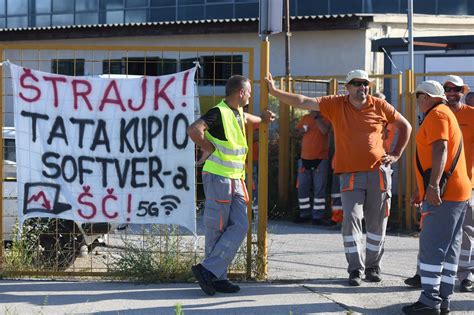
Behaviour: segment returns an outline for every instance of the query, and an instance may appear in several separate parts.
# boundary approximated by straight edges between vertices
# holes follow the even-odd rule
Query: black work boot
[[[199,284],[201,288],[206,294],[211,296],[215,294],[216,290],[213,285],[213,280],[215,277],[212,273],[205,268],[202,264],[198,264],[191,267],[193,273]]]
[[[367,268],[365,271],[365,280],[368,282],[381,282],[382,280],[381,276],[380,275],[380,269],[375,267],[373,268]]]
[[[473,288],[472,281],[468,279],[464,279],[460,284],[460,292],[472,292],[473,290]]]
[[[418,301],[416,303],[409,305],[403,307],[402,310],[405,314],[409,315],[413,314],[430,315],[440,315],[440,310],[435,308],[430,307]]]
[[[360,286],[362,281],[361,276],[361,272],[358,270],[354,270],[356,271],[352,271],[349,276],[348,283],[351,286]]]
[[[421,276],[417,274],[412,277],[405,279],[404,282],[405,284],[414,288],[420,288],[422,287],[421,280]]]
[[[234,284],[227,280],[214,280],[213,283],[213,285],[215,289],[217,292],[226,293],[235,293],[239,291],[240,291],[240,287],[238,285]]]

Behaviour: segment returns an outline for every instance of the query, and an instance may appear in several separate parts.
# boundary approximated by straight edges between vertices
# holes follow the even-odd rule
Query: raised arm
[[[268,85],[268,90],[271,95],[274,96],[284,103],[297,108],[311,110],[319,111],[319,104],[315,98],[308,97],[303,95],[286,92],[276,88],[271,73],[268,73],[268,75],[265,79]]]
[[[253,115],[248,113],[244,113],[245,120],[246,124],[252,124],[269,123],[275,120],[275,114],[269,110],[268,109],[264,109],[261,114],[260,116]]]

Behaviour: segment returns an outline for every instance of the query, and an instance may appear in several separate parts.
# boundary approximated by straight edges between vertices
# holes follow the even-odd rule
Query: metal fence
[[[104,276],[108,275],[133,278],[153,278],[154,273],[158,280],[173,280],[189,277],[189,267],[204,256],[202,227],[198,224],[198,240],[178,226],[154,225],[115,225],[107,223],[93,223],[75,222],[59,219],[29,219],[20,230],[18,223],[16,173],[15,130],[13,112],[13,95],[9,72],[3,67],[0,81],[3,136],[4,141],[0,151],[3,155],[2,174],[2,193],[3,203],[0,209],[0,237],[5,246],[0,248],[0,261],[3,271],[10,275]],[[252,48],[167,47],[131,46],[90,46],[8,45],[0,47],[2,59],[29,68],[46,72],[75,76],[129,77],[138,76],[156,76],[174,73],[188,69],[199,63],[196,80],[199,97],[195,113],[205,112],[225,96],[225,81],[232,75],[239,74],[246,76],[253,82],[254,72],[254,53]],[[249,279],[256,276],[256,220],[252,219],[251,203],[249,203],[248,217],[251,229],[230,269],[231,276]],[[196,210],[199,218],[202,214],[204,199],[199,166],[196,170]],[[252,163],[248,167],[247,186],[252,198]],[[249,130],[248,137],[252,140],[253,130]],[[253,100],[248,109],[253,113]]]
[[[203,257],[202,226],[197,240],[177,226],[153,225],[111,225],[106,222],[94,224],[53,219],[30,220],[20,231],[17,223],[15,149],[15,133],[13,111],[13,93],[8,71],[2,69],[0,80],[2,116],[3,142],[0,151],[3,155],[2,174],[2,206],[0,210],[0,237],[7,247],[0,247],[1,270],[9,275],[107,276],[115,276],[156,280],[174,280],[189,277],[189,266]],[[254,82],[253,91],[257,95],[261,83],[254,80],[254,53],[252,48],[164,47],[80,46],[12,45],[0,47],[2,59],[25,67],[42,71],[75,76],[103,76],[108,77],[157,76],[189,69],[197,62],[201,65],[196,78],[198,94],[196,116],[214,106],[225,95],[224,88],[226,79],[233,74],[242,74]],[[442,80],[445,75],[454,74],[463,76],[466,81],[474,80],[474,73],[412,73],[408,70],[405,74],[385,75],[374,75],[375,83],[370,92],[382,91],[391,104],[408,119],[414,128],[409,145],[403,157],[394,167],[394,206],[391,221],[410,229],[418,223],[417,210],[411,207],[409,201],[414,185],[414,176],[412,164],[414,153],[414,141],[418,120],[413,92],[417,83],[426,79]],[[231,276],[249,279],[266,276],[266,237],[257,238],[257,234],[266,230],[266,220],[257,220],[251,206],[258,202],[250,202],[248,210],[249,230],[246,241],[241,248],[230,269]],[[345,93],[343,76],[308,76],[291,78],[290,84],[286,84],[283,78],[278,81],[281,87],[289,86],[291,91],[313,97]],[[288,191],[294,191],[297,149],[294,141],[287,152],[281,151],[270,158],[288,159],[292,165]],[[196,210],[198,217],[202,214],[204,199],[199,166],[196,170]],[[255,192],[253,182],[256,177],[251,163],[247,163],[247,185],[251,201]],[[248,131],[248,143],[252,143],[254,131],[252,127]],[[278,145],[282,143],[288,135],[280,132]],[[253,150],[250,144],[248,159],[252,162]],[[290,120],[294,119],[300,115],[292,110]],[[254,106],[252,98],[248,110],[254,113]],[[260,170],[262,176],[268,174],[268,170]]]
[[[388,75],[372,75],[374,82],[369,93],[382,92],[387,97],[387,101],[395,107],[411,124],[413,128],[409,143],[401,159],[391,167],[394,169],[392,191],[395,198],[392,199],[392,213],[389,221],[409,230],[413,229],[419,225],[419,211],[410,204],[410,198],[416,184],[413,163],[415,152],[415,137],[417,129],[421,120],[421,116],[417,109],[414,92],[417,84],[425,80],[436,80],[442,84],[446,75],[460,75],[468,85],[474,83],[474,72],[446,72],[414,73],[408,70],[404,73]],[[304,77],[291,77],[291,91],[313,97],[328,95],[346,94],[344,76],[304,76]],[[298,153],[297,143],[292,142],[288,158],[293,161],[290,193],[294,195],[296,164],[295,160]],[[292,120],[301,115],[292,111]],[[282,88],[287,85],[281,83]],[[281,136],[279,141],[284,141]],[[295,203],[293,207],[298,207]]]

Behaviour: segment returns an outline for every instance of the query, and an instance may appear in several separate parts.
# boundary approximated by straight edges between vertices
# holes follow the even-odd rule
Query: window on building
[[[148,0],[126,0],[126,7],[130,8],[143,7],[148,6]]]
[[[4,160],[12,161],[15,162],[16,160],[16,154],[15,143],[15,139],[3,139],[4,144]]]
[[[51,65],[52,73],[74,76],[83,76],[84,74],[84,64],[85,60],[83,59],[54,59],[51,61]]]
[[[235,56],[202,56],[200,62],[202,67],[201,70],[201,76],[202,80],[198,83],[205,85],[225,85],[226,81],[230,76],[238,74],[242,75],[243,72],[242,57],[240,54]]]
[[[51,0],[43,0],[39,1],[35,1],[34,3],[34,7],[35,13],[50,13],[51,11]]]
[[[103,74],[123,74],[126,72],[122,69],[125,69],[124,63],[123,63],[122,59],[111,59],[109,60],[103,61],[102,66],[103,70],[102,71]]]
[[[34,22],[33,22],[35,26],[40,27],[50,26],[51,24],[51,15],[35,15],[37,16],[33,16],[34,20]]]
[[[124,6],[123,0],[105,0],[105,9],[108,10],[118,9],[122,9]]]
[[[469,0],[453,0],[449,1],[438,1],[438,5],[437,6],[438,10],[437,14],[456,15],[472,15],[474,12],[469,10],[469,6],[470,4],[473,10],[474,8],[474,2]]]
[[[28,14],[28,0],[7,0],[7,14],[10,15],[24,15]]]
[[[10,28],[23,28],[28,27],[28,17],[26,16],[16,16],[10,17],[10,15],[7,19],[7,27]]]
[[[164,7],[166,8],[151,9],[150,12],[150,21],[154,22],[155,21],[175,21],[176,19],[176,8],[174,7]]]
[[[140,75],[157,76],[175,73],[178,71],[178,64],[176,59],[170,59],[155,57],[149,57],[145,58],[127,58],[107,60],[103,61],[103,74],[119,74]]]
[[[399,0],[364,0],[364,13],[398,13],[399,11]]]
[[[147,20],[147,10],[126,10],[125,15],[125,23],[133,23],[146,22]]]
[[[54,12],[73,11],[74,9],[74,1],[55,0],[53,0],[53,10]]]
[[[297,0],[296,5],[297,14],[300,15],[315,15],[328,14],[329,12],[329,1],[327,0],[312,1],[310,0]]]
[[[99,0],[76,0],[76,10],[79,11],[97,11],[99,7]]]
[[[6,14],[5,7],[5,1],[0,1],[0,16],[4,16]]]
[[[99,23],[99,19],[98,12],[89,12],[85,13],[76,13],[75,18],[75,24],[84,25],[93,24],[97,24]]]
[[[150,0],[150,4],[152,7],[157,6],[175,6],[176,4],[176,0]]]
[[[107,11],[106,14],[106,23],[110,24],[117,23],[123,23],[124,21],[124,11]]]
[[[243,18],[258,17],[259,15],[259,7],[258,3],[249,3],[245,4],[235,4],[235,18]]]
[[[178,19],[181,20],[199,20],[204,19],[204,6],[202,5],[194,5],[192,6],[180,6],[178,10]]]
[[[362,7],[362,0],[353,0],[349,1],[345,0],[331,0],[330,3],[330,14],[344,14],[357,13],[361,13],[363,12]]]
[[[218,4],[214,5],[207,5],[206,8],[206,19],[216,19],[229,18],[233,18],[234,16],[234,5],[230,4]]]
[[[185,5],[200,4],[204,4],[205,2],[205,0],[178,0],[178,3],[181,7],[181,5]]]
[[[417,1],[413,1],[413,9],[414,13],[427,14],[436,14],[437,10],[436,5],[437,0],[415,0]],[[452,1],[449,2],[452,4]]]
[[[196,61],[199,61],[199,58],[189,58],[185,59],[181,59],[180,62],[180,67],[179,71],[185,71],[194,67]]]
[[[52,17],[52,25],[73,25],[74,23],[74,14],[53,14]]]

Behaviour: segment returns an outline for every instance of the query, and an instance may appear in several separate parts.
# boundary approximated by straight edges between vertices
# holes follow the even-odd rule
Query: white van
[[[33,219],[28,219],[24,224],[41,231],[38,238],[42,253],[46,256],[44,260],[57,263],[57,267],[63,269],[71,265],[79,254],[85,254],[99,244],[104,243],[107,234],[113,231],[118,226],[107,223],[80,223],[69,220],[61,219],[37,218]],[[3,182],[3,235],[4,245],[8,247],[15,235],[14,228],[18,221],[17,193],[16,170],[15,135],[15,131],[14,127],[3,127],[4,153],[3,173],[4,177]]]

